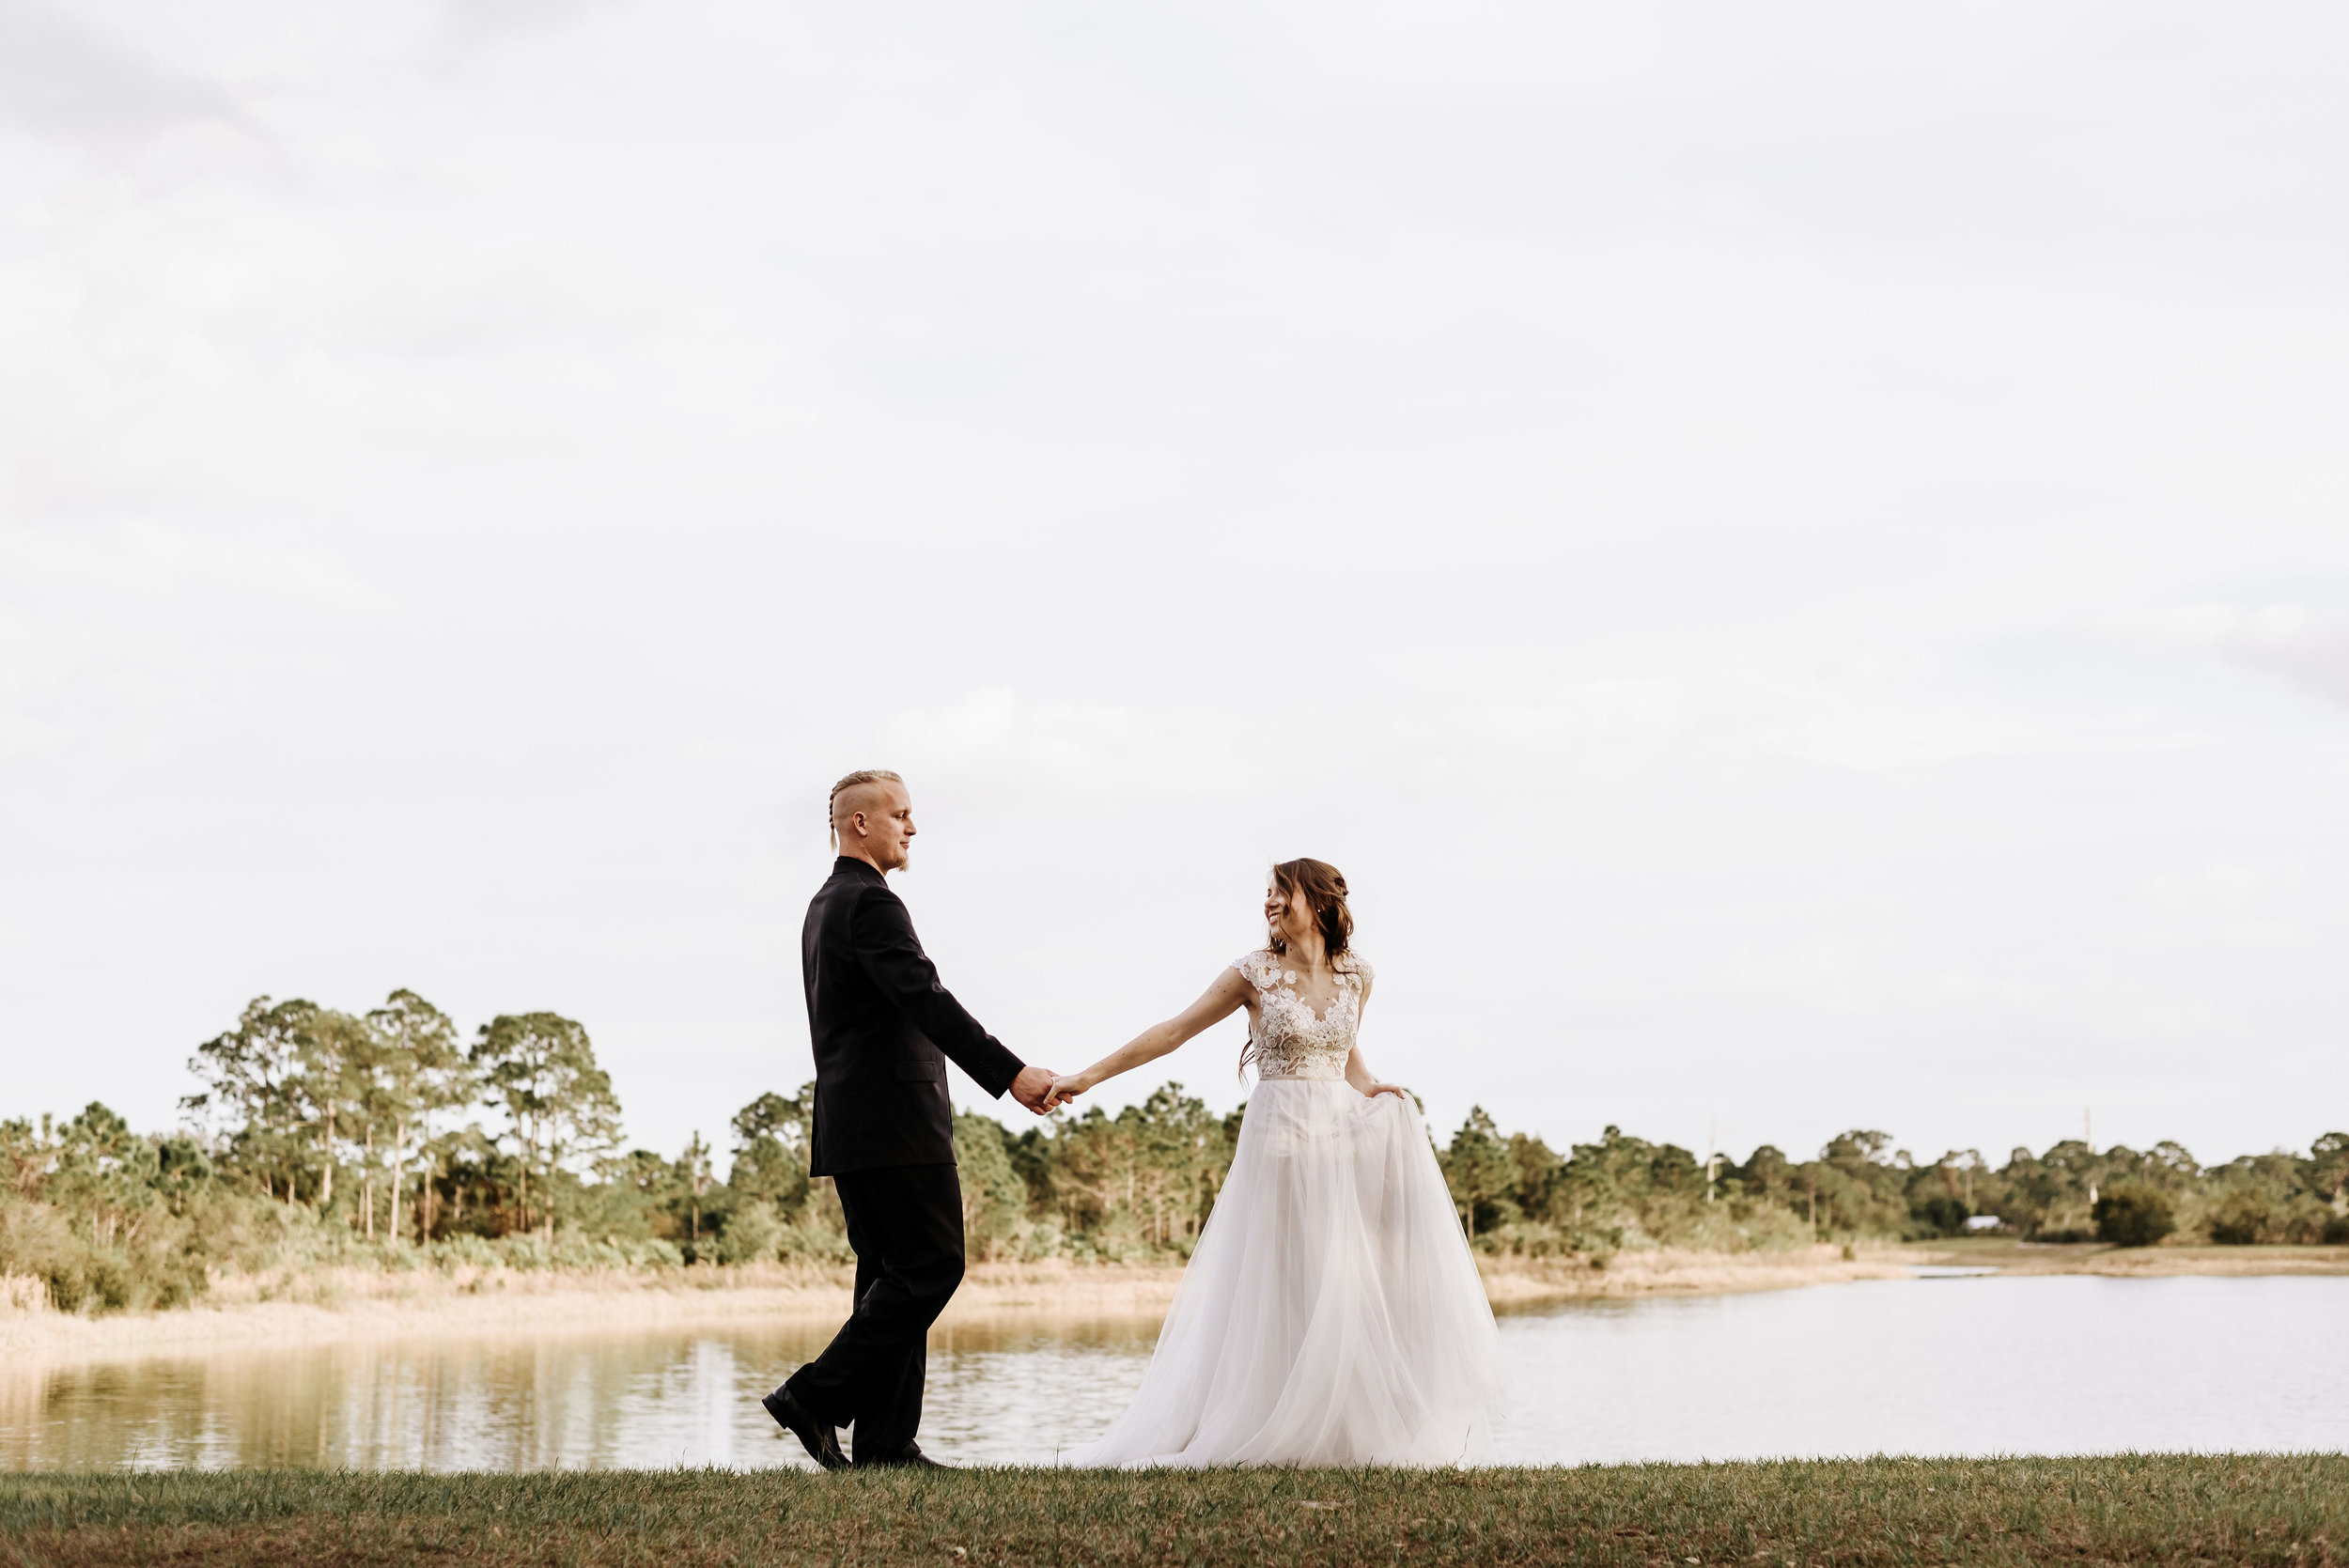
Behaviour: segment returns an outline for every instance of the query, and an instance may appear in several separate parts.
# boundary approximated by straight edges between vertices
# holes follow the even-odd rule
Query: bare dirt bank
[[[203,1305],[168,1311],[87,1318],[46,1311],[29,1281],[0,1280],[0,1359],[16,1366],[197,1351],[210,1347],[441,1334],[586,1333],[750,1322],[839,1320],[848,1312],[850,1271],[769,1266],[661,1274],[625,1272],[402,1274],[350,1270],[219,1281]],[[1598,1265],[1582,1259],[1479,1259],[1488,1298],[1503,1310],[1562,1300],[1741,1292],[1905,1277],[1912,1265],[1966,1265],[2010,1274],[2185,1275],[2349,1274],[2349,1248],[2037,1246],[1993,1240],[1855,1251],[1826,1245],[1785,1252],[1732,1254],[1673,1250],[1617,1254]],[[1170,1304],[1182,1273],[1178,1266],[1049,1264],[973,1265],[941,1326],[1158,1318]]]
[[[1561,1300],[1665,1295],[1698,1295],[1781,1289],[1860,1280],[1908,1278],[1906,1265],[1918,1261],[1903,1250],[1863,1250],[1851,1252],[1831,1244],[1783,1251],[1732,1254],[1674,1250],[1615,1254],[1599,1264],[1580,1259],[1479,1259],[1488,1297],[1497,1308]]]
[[[448,1277],[424,1271],[400,1275],[351,1270],[219,1281],[202,1304],[167,1311],[85,1317],[29,1307],[27,1296],[0,1295],[0,1358],[14,1361],[115,1358],[258,1343],[284,1343],[429,1334],[620,1330],[758,1321],[842,1319],[850,1308],[851,1270],[772,1266],[656,1274],[614,1270],[539,1273],[495,1270]],[[975,1265],[943,1320],[949,1325],[1015,1316],[1079,1319],[1155,1315],[1164,1312],[1181,1272],[1175,1267]]]
[[[447,1333],[600,1331],[778,1320],[839,1320],[848,1312],[852,1277],[848,1270],[770,1266],[677,1273],[490,1271],[455,1276],[344,1270],[218,1281],[202,1304],[170,1311],[86,1318],[39,1309],[31,1290],[0,1293],[0,1357],[27,1360],[102,1358],[261,1343],[277,1343]],[[1897,1261],[1869,1252],[1852,1261],[1832,1246],[1798,1252],[1737,1256],[1687,1252],[1622,1254],[1598,1268],[1578,1260],[1482,1260],[1487,1294],[1498,1307],[1583,1297],[1767,1289],[1901,1274]],[[1178,1265],[974,1265],[941,1323],[946,1327],[1022,1321],[1075,1321],[1162,1316],[1182,1276]]]
[[[1914,1263],[1994,1268],[2002,1275],[2087,1275],[2125,1278],[2349,1275],[2349,1247],[2330,1246],[2186,1245],[2125,1248],[2102,1243],[2044,1244],[1988,1238],[1921,1245],[1905,1250]]]

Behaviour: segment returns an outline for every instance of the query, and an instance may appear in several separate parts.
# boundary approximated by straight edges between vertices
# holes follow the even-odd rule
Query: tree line
[[[0,1274],[37,1277],[64,1310],[172,1304],[199,1295],[222,1273],[311,1265],[687,1267],[779,1262],[839,1263],[849,1256],[832,1184],[807,1173],[814,1089],[760,1094],[729,1119],[723,1156],[697,1133],[676,1157],[624,1144],[619,1101],[582,1024],[550,1012],[499,1015],[466,1037],[446,1013],[406,989],[364,1014],[263,997],[192,1054],[183,1127],[139,1134],[101,1103],[70,1119],[0,1122]],[[1958,1235],[1981,1216],[2009,1234],[2043,1240],[2349,1243],[2349,1134],[2326,1133],[2301,1154],[2253,1155],[2205,1169],[2176,1143],[2093,1150],[2077,1140],[1992,1164],[1972,1149],[1921,1161],[1879,1131],[1846,1131],[1805,1161],[1765,1144],[1741,1162],[1630,1137],[1614,1128],[1561,1153],[1529,1132],[1505,1132],[1479,1107],[1436,1153],[1467,1236],[1488,1253],[1596,1257],[1665,1246],[1735,1250]],[[1112,1115],[1097,1107],[1014,1129],[983,1115],[957,1114],[955,1125],[969,1246],[974,1259],[1128,1261],[1187,1257],[1216,1202],[1241,1125],[1171,1083]]]
[[[1502,1134],[1480,1108],[1454,1136],[1440,1158],[1464,1225],[1479,1247],[1497,1251],[1592,1254],[1664,1246],[1748,1249],[1816,1241],[1928,1240],[1965,1235],[1979,1219],[2002,1234],[2029,1240],[2149,1245],[2169,1239],[2223,1244],[2349,1244],[2349,1133],[2326,1132],[2303,1155],[2277,1151],[2204,1168],[2176,1141],[2163,1141],[2145,1151],[2064,1140],[2039,1154],[2018,1146],[1998,1166],[1971,1148],[1921,1160],[1879,1130],[1851,1130],[1831,1139],[1814,1158],[1799,1161],[1766,1143],[1741,1162],[1639,1140],[1609,1126],[1598,1141],[1559,1154],[1530,1133]]]

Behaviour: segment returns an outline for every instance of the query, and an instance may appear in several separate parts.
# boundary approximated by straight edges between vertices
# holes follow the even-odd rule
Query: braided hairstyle
[[[843,791],[876,783],[903,783],[901,776],[893,770],[867,768],[854,771],[843,777],[832,785],[828,799],[827,813],[828,828],[835,852],[838,847],[837,825],[834,810],[838,795]]]

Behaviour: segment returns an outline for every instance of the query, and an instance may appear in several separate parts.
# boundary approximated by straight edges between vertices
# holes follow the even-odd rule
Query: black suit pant
[[[962,1279],[965,1256],[960,1188],[954,1164],[873,1168],[839,1173],[833,1178],[858,1263],[852,1315],[817,1359],[798,1369],[786,1385],[810,1411],[834,1425],[854,1425],[853,1449],[858,1463],[890,1459],[912,1448],[920,1420],[925,1380],[926,1334]]]

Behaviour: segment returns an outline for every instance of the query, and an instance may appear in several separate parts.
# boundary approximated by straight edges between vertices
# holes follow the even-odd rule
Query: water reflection
[[[277,1349],[240,1348],[0,1374],[0,1468],[23,1469],[230,1468],[272,1466],[451,1470],[807,1465],[797,1442],[782,1437],[756,1400],[821,1346],[832,1326],[796,1323],[777,1327],[730,1326],[692,1330],[370,1340]],[[961,1327],[934,1334],[925,1445],[975,1463],[1031,1461],[1094,1436],[1132,1394],[1155,1337],[1156,1322],[1147,1320],[1018,1327]]]
[[[2349,1315],[2349,1279],[2135,1280],[2038,1278],[1896,1281],[1733,1296],[1580,1305],[1503,1317],[1517,1401],[1502,1457],[1529,1464],[1875,1452],[2078,1452],[2133,1449],[2336,1450],[2349,1444],[2349,1356],[2336,1327]],[[828,1324],[378,1340],[0,1372],[0,1467],[85,1469],[288,1466],[440,1470],[806,1465],[797,1444],[778,1434],[755,1400],[821,1345]],[[1098,1434],[1133,1394],[1156,1334],[1154,1321],[1035,1323],[964,1325],[934,1335],[924,1445],[961,1463],[1035,1463]]]

